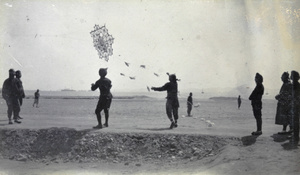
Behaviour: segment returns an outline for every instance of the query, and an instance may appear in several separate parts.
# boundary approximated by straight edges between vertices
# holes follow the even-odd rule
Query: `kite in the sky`
[[[160,76],[156,73],[153,74],[158,77]]]
[[[94,30],[90,32],[91,36],[92,36],[95,49],[98,51],[98,54],[101,59],[104,58],[106,62],[107,61],[109,60],[109,56],[113,55],[113,50],[112,46],[114,39],[108,32],[108,31],[105,26],[99,27],[99,25],[95,25],[94,28]]]
[[[130,79],[135,80],[135,77],[129,77]]]
[[[121,76],[125,76],[125,74],[121,73],[120,74]]]
[[[144,65],[140,65],[141,68],[146,68],[146,66]]]
[[[150,89],[149,86],[147,86],[147,89],[150,93]]]

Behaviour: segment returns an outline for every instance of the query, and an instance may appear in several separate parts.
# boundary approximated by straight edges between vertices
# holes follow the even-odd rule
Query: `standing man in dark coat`
[[[2,91],[2,96],[6,102],[8,108],[7,113],[9,121],[9,124],[13,124],[11,118],[13,114],[14,123],[21,123],[18,119],[20,108],[19,100],[17,95],[18,93],[15,83],[15,73],[14,69],[10,69],[9,72],[9,78],[6,79],[3,84]]]
[[[111,80],[105,77],[107,74],[107,68],[100,68],[99,72],[100,78],[100,79],[93,84],[91,86],[91,90],[93,91],[99,88],[100,92],[100,95],[98,103],[96,108],[95,113],[97,117],[98,125],[93,128],[97,129],[101,129],[103,126],[102,127],[101,115],[101,111],[104,110],[105,116],[105,121],[104,126],[107,127],[108,127],[109,110],[112,100],[112,95],[110,91],[111,87],[112,87]]]
[[[251,99],[251,103],[253,111],[254,116],[256,120],[257,130],[258,131],[252,132],[252,135],[261,135],[262,133],[262,111],[261,113],[262,107],[262,97],[264,93],[263,79],[262,75],[261,75],[258,73],[256,73],[255,79],[256,85],[255,89],[254,89],[249,98],[250,101]]]
[[[299,125],[300,107],[300,85],[298,81],[300,77],[299,78],[299,74],[297,71],[293,71],[291,72],[292,88],[292,115],[293,121],[292,119],[293,125],[293,132],[292,143],[296,145],[298,144],[299,140]]]
[[[187,99],[187,112],[188,116],[191,116],[191,112],[193,104],[192,92],[190,92],[189,97]]]
[[[178,87],[176,75],[175,74],[171,74],[170,76],[169,74],[169,82],[164,85],[165,86],[159,87],[151,87],[152,90],[157,91],[167,91],[167,93],[166,112],[168,117],[171,122],[170,129],[172,129],[175,127],[177,127],[178,113],[179,103],[177,95],[178,91]],[[172,117],[174,116],[174,118]],[[173,116],[172,115],[173,113]]]
[[[18,87],[16,87],[18,90],[18,95],[17,93],[18,97],[20,106],[21,107],[23,103],[23,98],[25,98],[25,94],[23,86],[21,79],[22,75],[20,70],[18,70],[15,72],[16,76],[15,81],[15,85]],[[18,116],[18,119],[22,119],[22,117]]]

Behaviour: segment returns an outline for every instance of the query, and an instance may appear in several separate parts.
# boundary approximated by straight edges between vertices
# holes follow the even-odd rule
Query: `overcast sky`
[[[0,0],[0,81],[3,82],[8,76],[8,69],[22,70],[24,89],[58,90],[66,88],[77,90],[90,90],[90,85],[99,78],[98,73],[99,67],[108,67],[108,73],[107,77],[111,79],[114,91],[130,90],[135,91],[146,90],[146,86],[160,86],[169,81],[166,72],[175,73],[180,80],[179,89],[183,91],[194,89],[249,87],[254,88],[254,76],[257,71],[264,76],[264,88],[279,89],[282,83],[280,79],[282,72],[294,70],[300,71],[300,1],[281,1],[271,0],[251,1],[233,0],[157,1],[131,0],[126,1],[84,0]],[[96,24],[105,25],[109,32],[114,38],[113,53],[108,62],[100,59],[96,50],[93,45],[93,40],[90,34]],[[145,70],[139,65],[146,65]],[[124,62],[130,63],[128,68]],[[128,76],[135,77],[132,81]],[[159,78],[153,74],[159,74]]]

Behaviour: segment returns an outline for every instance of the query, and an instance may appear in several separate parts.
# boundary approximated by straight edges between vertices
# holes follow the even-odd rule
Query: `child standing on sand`
[[[92,128],[99,129],[101,129],[103,126],[102,127],[101,116],[101,111],[104,110],[105,116],[105,121],[104,126],[106,127],[108,127],[109,110],[111,103],[112,99],[112,95],[110,91],[111,87],[112,87],[111,80],[105,77],[107,74],[107,68],[100,68],[99,72],[100,78],[100,79],[91,85],[91,90],[94,91],[98,88],[99,88],[100,92],[100,96],[98,102],[95,112],[95,113],[97,117],[98,125]]]
[[[179,103],[177,95],[178,91],[178,87],[176,75],[175,74],[171,74],[170,76],[169,74],[169,82],[164,85],[165,86],[159,87],[151,87],[152,90],[157,91],[167,91],[167,93],[166,112],[168,117],[171,122],[170,129],[174,129],[173,128],[178,126],[177,123],[178,117],[178,113]]]

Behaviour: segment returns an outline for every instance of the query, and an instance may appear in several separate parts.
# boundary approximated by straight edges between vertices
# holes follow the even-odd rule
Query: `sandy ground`
[[[186,109],[184,99],[182,99],[180,113],[179,127],[169,131],[169,122],[166,117],[164,110],[165,99],[116,100],[113,101],[111,110],[110,127],[99,130],[92,130],[89,132],[97,132],[122,133],[126,132],[135,133],[144,133],[191,134],[212,135],[228,137],[235,137],[241,139],[241,144],[229,144],[220,150],[219,154],[208,157],[202,159],[183,163],[178,161],[158,165],[154,163],[141,164],[135,163],[127,165],[123,163],[101,163],[97,162],[89,163],[40,163],[28,161],[24,162],[5,159],[0,159],[0,175],[5,174],[209,174],[229,174],[247,174],[251,175],[262,174],[300,174],[300,154],[299,149],[290,149],[288,146],[289,140],[284,136],[275,134],[281,130],[281,126],[274,125],[274,119],[276,106],[276,102],[271,100],[265,100],[263,104],[263,135],[256,138],[249,134],[255,130],[255,121],[251,109],[251,104],[247,101],[243,101],[241,110],[237,109],[236,101],[226,101],[198,100],[200,107],[193,109],[193,117],[184,117]],[[41,104],[40,108],[32,108],[31,99],[26,99],[21,111],[21,115],[24,119],[22,124],[7,125],[6,106],[3,100],[0,99],[1,106],[0,107],[0,128],[7,129],[41,129],[55,127],[66,127],[81,130],[91,129],[95,124],[95,117],[93,113],[97,100],[74,99],[70,100],[62,99],[41,99]],[[209,120],[214,123],[214,127],[208,127],[206,121]]]

